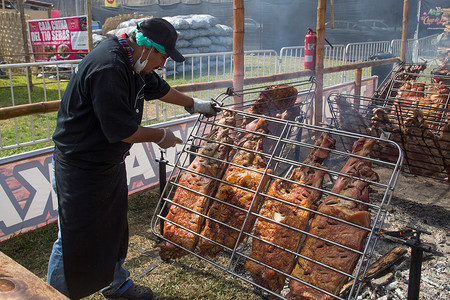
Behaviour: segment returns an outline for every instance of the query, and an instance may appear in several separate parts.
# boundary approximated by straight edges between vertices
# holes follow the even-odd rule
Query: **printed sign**
[[[418,37],[420,38],[428,36],[433,34],[442,33],[444,29],[445,22],[443,19],[443,9],[450,8],[450,1],[446,0],[422,0],[420,7],[420,16],[418,30]]]
[[[35,62],[65,59],[79,59],[84,57],[88,52],[87,16],[76,16],[78,17],[57,18],[53,19],[37,20],[27,21],[28,25],[29,38]]]
[[[108,7],[116,7],[116,0],[105,0],[105,6]]]

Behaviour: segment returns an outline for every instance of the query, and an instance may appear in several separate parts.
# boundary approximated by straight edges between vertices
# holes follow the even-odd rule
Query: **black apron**
[[[128,195],[125,164],[110,164],[74,161],[63,155],[55,149],[55,173],[62,238],[64,271],[70,297],[77,299],[87,296],[110,284],[113,279],[114,269],[116,262],[126,257],[128,242],[128,224],[127,219]]]

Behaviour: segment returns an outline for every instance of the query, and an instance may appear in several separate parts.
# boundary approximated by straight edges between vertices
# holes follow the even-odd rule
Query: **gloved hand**
[[[210,117],[216,116],[220,109],[217,105],[217,104],[211,101],[207,101],[196,98],[192,98],[194,103],[193,107],[185,107],[185,110],[192,114],[196,113],[200,113],[204,115],[209,118]]]
[[[162,128],[162,130],[164,130],[163,136],[159,142],[157,142],[158,146],[164,149],[171,148],[169,147],[173,147],[177,144],[182,144],[182,140],[175,136],[172,131],[168,129]]]

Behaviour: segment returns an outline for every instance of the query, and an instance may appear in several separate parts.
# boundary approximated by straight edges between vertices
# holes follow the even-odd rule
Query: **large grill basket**
[[[291,84],[299,90],[297,106],[301,107],[301,113],[296,120],[289,121],[261,115],[252,114],[247,111],[264,87],[236,92],[230,90],[215,99],[224,105],[222,109],[235,112],[238,120],[249,118],[266,118],[270,126],[277,126],[282,134],[275,136],[269,133],[264,135],[265,141],[271,141],[274,146],[269,152],[266,148],[261,154],[267,163],[267,168],[262,175],[269,178],[268,184],[264,186],[260,183],[254,197],[253,202],[261,195],[258,209],[254,213],[250,209],[242,211],[246,216],[245,222],[249,222],[251,216],[257,219],[265,219],[259,212],[264,200],[270,197],[267,193],[267,189],[275,179],[280,179],[290,182],[288,178],[292,169],[304,165],[303,161],[314,147],[314,138],[327,131],[335,140],[344,139],[354,141],[358,140],[362,135],[306,124],[305,120],[309,110],[309,105],[314,94],[314,83],[310,80]],[[362,250],[348,249],[359,254],[360,258],[354,271],[349,274],[318,262],[307,257],[303,258],[324,266],[347,276],[349,280],[355,280],[347,295],[334,296],[338,299],[354,299],[360,291],[362,279],[370,263],[375,259],[374,250],[378,237],[377,233],[382,227],[398,176],[402,159],[402,152],[395,142],[374,137],[378,143],[388,143],[393,147],[397,147],[399,155],[395,162],[387,162],[380,160],[362,157],[360,158],[372,162],[372,167],[380,177],[379,182],[370,182],[372,188],[376,193],[371,194],[368,205],[371,218],[370,228],[362,227],[345,221],[335,217],[329,217],[367,231],[367,237]],[[217,119],[207,118],[200,116],[186,142],[178,156],[174,165],[169,164],[173,169],[159,201],[152,220],[152,231],[160,240],[171,242],[161,234],[163,222],[170,222],[166,217],[168,209],[171,205],[177,205],[193,213],[190,209],[172,201],[176,189],[186,188],[178,184],[181,175],[185,172],[196,172],[186,169],[194,156],[199,155],[197,150],[205,139],[206,134],[216,126],[225,126],[216,124]],[[195,252],[177,245],[185,251],[255,286],[256,290],[284,299],[288,291],[286,285],[281,293],[275,293],[256,283],[251,273],[245,270],[244,265],[247,260],[253,260],[250,256],[252,245],[252,239],[259,239],[254,235],[253,228],[249,231],[244,231],[245,225],[238,229],[233,229],[244,239],[233,247],[225,247],[218,256],[213,258],[201,256]],[[322,200],[331,193],[334,182],[338,176],[349,176],[340,173],[341,169],[352,155],[345,149],[341,143],[336,142],[336,149],[330,149],[329,157],[322,164],[326,172],[322,188],[318,189],[323,193]],[[238,107],[231,105],[232,99],[236,94],[243,97],[243,105]],[[290,228],[300,234],[312,236],[308,231],[308,227],[303,230]],[[247,131],[239,125],[231,128],[236,132],[243,133]],[[349,248],[341,244],[328,240],[323,241],[345,248]],[[290,253],[297,255],[296,259],[300,256],[299,252],[284,249]],[[209,195],[202,195],[207,197],[212,201],[221,201]],[[287,278],[286,283],[294,278],[289,274],[284,274]],[[362,202],[357,199],[343,197],[350,201]],[[318,287],[312,286],[320,291],[332,295]],[[193,234],[200,235],[186,228],[183,229]],[[314,210],[309,210],[314,214],[321,214]],[[200,214],[204,219],[209,217],[205,214]],[[215,179],[222,183],[227,183],[221,179]],[[274,269],[268,265],[260,263],[268,268]],[[230,165],[230,161],[225,161],[225,165]],[[228,226],[224,222],[221,226]],[[268,172],[269,167],[273,172]],[[176,226],[180,225],[172,222]]]

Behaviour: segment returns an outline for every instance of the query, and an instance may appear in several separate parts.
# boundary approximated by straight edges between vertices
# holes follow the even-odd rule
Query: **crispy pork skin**
[[[296,101],[297,101],[298,90],[294,87],[287,84],[281,84],[279,85],[274,85],[266,87],[258,96],[253,105],[249,108],[248,112],[262,116],[267,116],[283,120],[292,121],[300,115],[300,105],[297,105]],[[279,137],[282,133],[285,124],[271,121],[268,126],[268,130],[272,136]],[[277,141],[273,139],[264,139],[263,146],[265,153],[272,153]],[[253,116],[246,116],[243,122],[242,126],[246,126],[256,118]],[[286,135],[287,131],[283,134]]]
[[[298,91],[295,87],[284,84],[279,85],[274,85],[266,87],[266,89],[260,93],[254,104],[250,108],[249,112],[260,115],[271,116],[273,117],[290,109],[295,105],[296,100]]]
[[[262,148],[263,136],[259,133],[267,133],[267,121],[264,119],[256,119],[246,127],[248,131],[250,127],[253,132],[247,132],[238,144],[239,147],[231,161],[223,177],[216,194],[215,198],[221,201],[213,201],[208,211],[207,218],[198,244],[197,251],[201,256],[214,256],[223,249],[222,245],[232,249],[244,238],[243,234],[238,242],[239,231],[248,232],[253,226],[255,217],[251,214],[247,216],[248,211],[256,212],[259,202],[259,195],[255,196],[255,192],[261,192],[267,183],[269,177],[263,175],[266,171],[267,165],[260,153],[262,152]],[[272,173],[269,168],[266,173]]]
[[[221,125],[235,126],[235,115],[228,111],[224,111],[216,126],[212,130],[210,134],[206,136],[198,155],[181,177],[179,181],[180,186],[176,189],[168,215],[165,217],[169,220],[164,223],[164,227],[163,236],[172,242],[163,241],[157,245],[160,249],[160,257],[165,260],[169,259],[178,258],[189,253],[174,245],[179,245],[191,251],[193,251],[198,241],[198,235],[204,223],[204,218],[202,215],[206,214],[209,204],[209,197],[216,192],[218,184],[217,178],[221,177],[225,168],[225,162],[232,147],[233,140],[230,136],[230,128],[219,126]],[[194,233],[187,231],[192,230]]]
[[[408,118],[405,122],[404,126],[405,144],[405,156],[406,156],[410,172],[414,174],[428,176],[435,176],[439,175],[443,168],[443,160],[439,148],[438,136],[431,132],[424,120],[422,111],[417,109],[416,109],[413,116]]]
[[[367,205],[363,203],[369,202],[370,183],[364,180],[378,181],[378,176],[371,168],[370,162],[352,156],[341,170],[341,174],[332,189],[333,193],[362,201],[362,203],[346,199],[330,194],[319,207],[317,211],[321,213],[314,216],[308,232],[323,239],[317,238],[311,235],[307,236],[300,250],[301,255],[349,274],[353,272],[360,256],[359,254],[329,242],[334,242],[358,251],[362,250],[368,231],[343,222],[338,220],[344,220],[350,223],[369,228],[370,224],[370,216]],[[299,257],[291,275],[318,288],[322,289],[332,294],[336,295],[349,278],[345,275],[307,259]],[[290,291],[286,298],[290,299],[332,299],[335,298],[297,280],[290,280],[289,285]],[[352,153],[363,156],[368,156],[375,143],[374,139],[360,138],[355,144]],[[328,216],[340,219],[333,219]]]
[[[295,255],[283,249],[287,249],[294,252],[298,249],[302,234],[292,228],[304,230],[311,216],[311,212],[305,209],[314,209],[322,194],[320,190],[310,188],[306,186],[321,188],[323,178],[327,171],[319,164],[328,157],[329,149],[334,148],[335,142],[326,132],[314,143],[317,147],[312,150],[302,166],[294,169],[288,181],[277,179],[270,186],[267,197],[260,213],[262,217],[256,222],[251,257],[257,261],[248,260],[245,266],[246,270],[252,272],[257,283],[275,292],[279,293],[284,286],[286,275],[265,266],[267,265],[286,274],[290,274],[295,264]]]
[[[400,145],[402,145],[401,129],[398,125],[391,121],[387,113],[383,108],[377,108],[373,110],[374,115],[371,120],[371,127],[369,131],[369,135],[376,137],[381,137],[383,133],[390,133],[390,139]],[[390,144],[381,142],[377,142],[372,151],[371,157],[377,158],[385,161],[392,162],[397,162],[399,155],[398,148]]]

